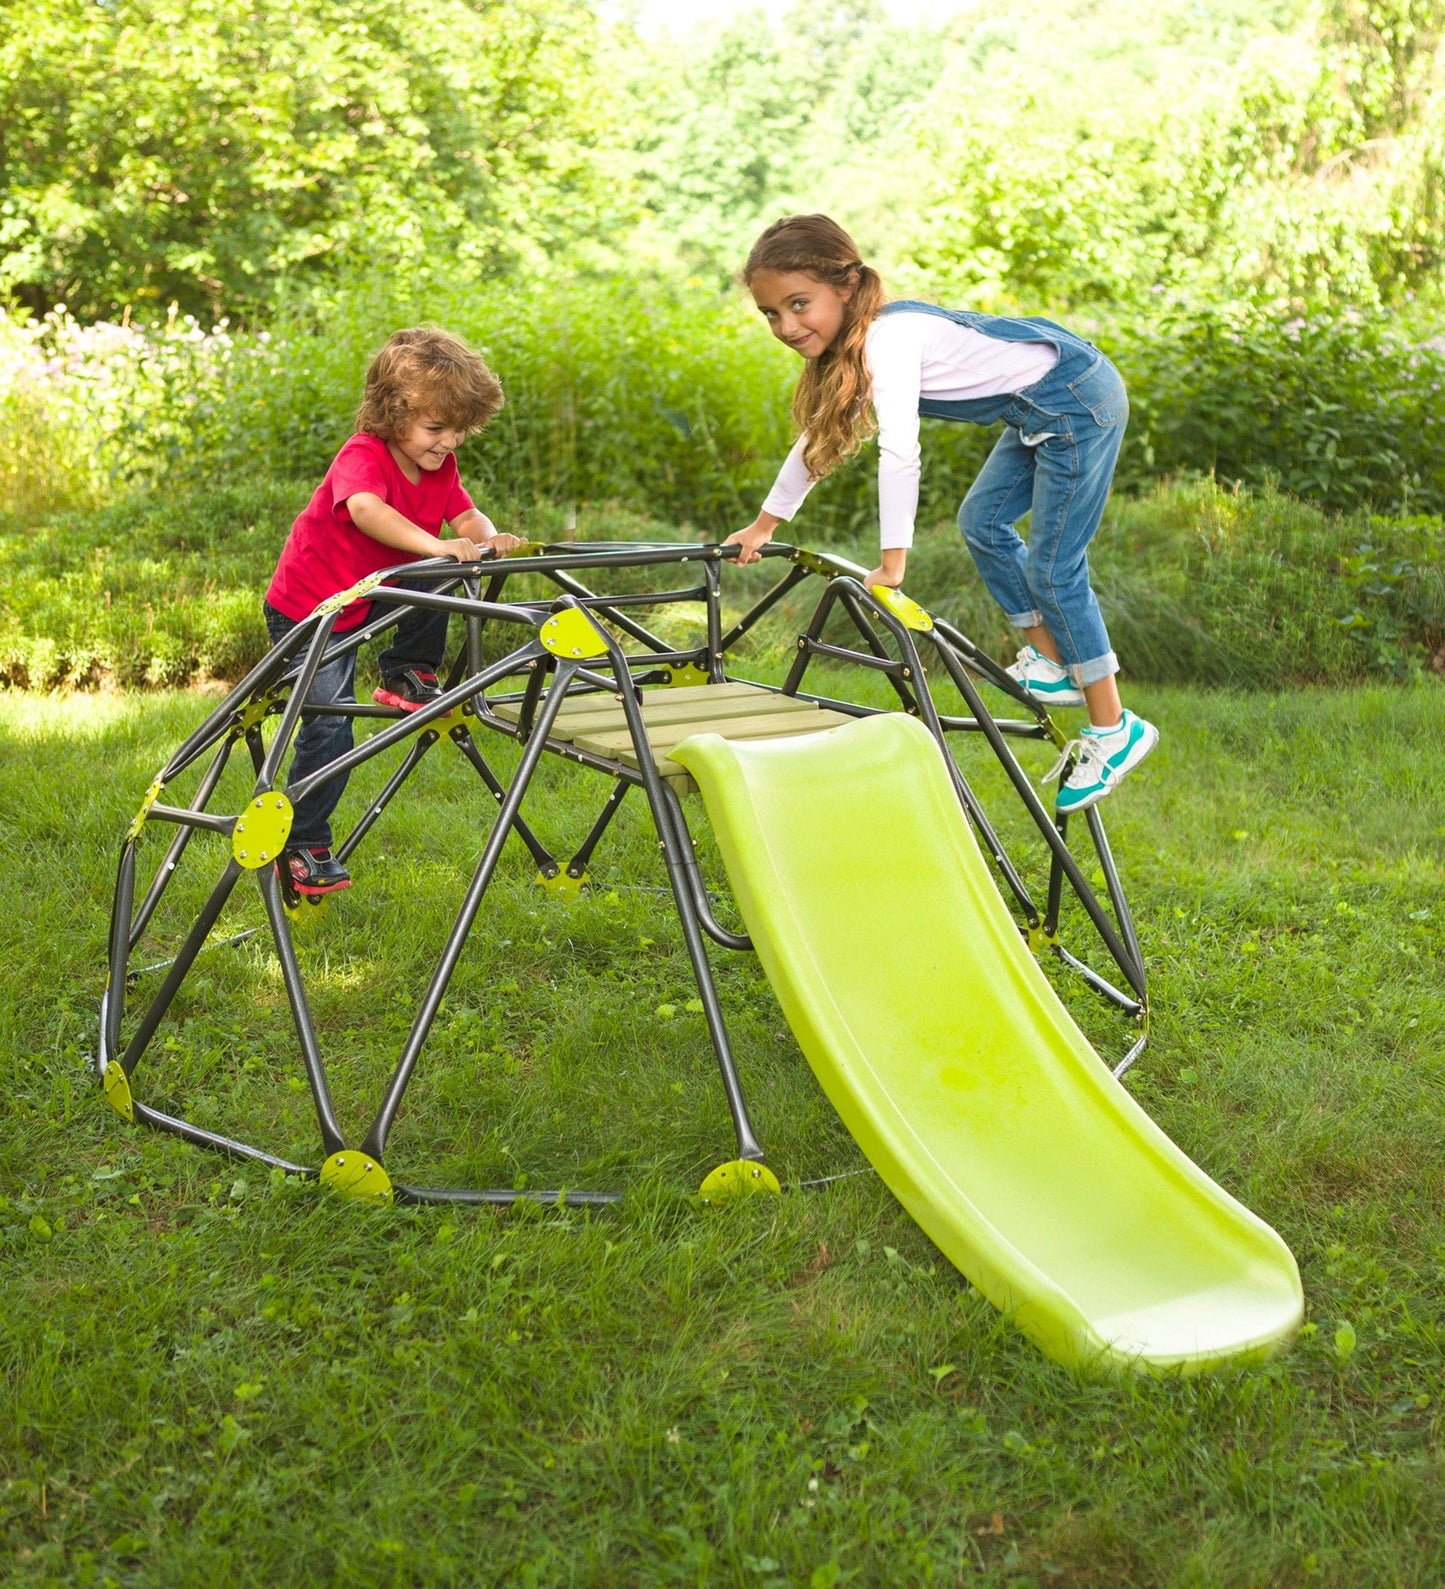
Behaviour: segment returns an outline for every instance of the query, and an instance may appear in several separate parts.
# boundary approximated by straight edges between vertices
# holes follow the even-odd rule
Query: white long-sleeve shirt
[[[912,545],[921,473],[918,402],[921,396],[947,400],[977,399],[1020,392],[1052,371],[1059,355],[1051,343],[1006,341],[986,336],[938,315],[902,310],[875,318],[866,336],[865,357],[871,379],[871,400],[878,424],[880,544],[884,550]],[[798,437],[762,507],[783,521],[793,518],[813,485],[802,459],[807,435]]]

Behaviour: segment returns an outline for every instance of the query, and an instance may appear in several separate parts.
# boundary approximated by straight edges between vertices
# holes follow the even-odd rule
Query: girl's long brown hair
[[[853,287],[839,334],[824,354],[807,362],[795,388],[792,407],[794,420],[807,438],[802,459],[811,477],[820,480],[857,449],[874,428],[869,408],[871,384],[865,358],[865,340],[869,326],[887,301],[879,274],[861,261],[856,244],[842,227],[824,214],[788,216],[770,225],[754,244],[741,274],[746,286],[759,271],[806,274],[839,290]]]

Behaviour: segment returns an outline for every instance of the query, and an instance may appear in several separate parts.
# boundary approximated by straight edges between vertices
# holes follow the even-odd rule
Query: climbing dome
[[[416,1202],[612,1202],[620,1191],[418,1186],[399,1178],[388,1138],[469,946],[487,942],[486,899],[509,837],[526,847],[557,910],[588,883],[595,851],[631,790],[646,801],[731,1117],[736,1151],[704,1181],[705,1196],[776,1182],[743,1094],[708,948],[748,953],[750,938],[721,924],[694,850],[686,801],[697,785],[674,751],[697,734],[751,742],[812,736],[888,710],[916,717],[942,750],[949,783],[993,869],[1022,941],[1107,1001],[1127,1023],[1117,1076],[1143,1051],[1147,1018],[1144,963],[1099,810],[1071,823],[1044,805],[1011,748],[1018,739],[1066,743],[1056,724],[967,636],[897,592],[864,586],[862,570],[839,558],[779,544],[765,548],[763,570],[779,575],[735,620],[725,619],[724,570],[737,548],[688,544],[589,544],[531,547],[492,563],[409,563],[335,596],[288,634],[207,716],[155,776],[120,844],[96,1065],[108,1099],[128,1120],[364,1198]],[[398,1023],[399,1051],[364,1133],[345,1133],[332,1094],[347,1069],[345,1020],[318,1021],[298,940],[322,909],[290,893],[276,871],[298,796],[347,771],[365,808],[335,852],[345,862],[387,831],[385,869],[407,839],[401,814],[419,764],[443,740],[464,756],[486,795],[456,814],[486,838],[430,977]],[[204,1070],[167,1036],[220,952],[271,941],[295,1054],[284,1084],[309,1094],[318,1137],[310,1163],[250,1140],[266,1111],[219,1123],[213,1111],[146,1103],[207,1094]],[[462,620],[441,698],[413,714],[363,702],[323,708],[366,721],[375,731],[300,784],[288,786],[282,772],[317,668],[371,641],[416,607],[445,610]],[[596,819],[569,855],[553,853],[528,798],[543,757],[571,763],[577,802],[598,801]],[[966,765],[962,745],[984,746],[1012,824],[1021,812],[1043,875],[1027,884]],[[780,683],[746,677],[748,638],[771,611],[808,613]],[[806,687],[868,675],[883,681],[887,707]],[[366,624],[334,637],[337,614],[360,596],[374,603]],[[1068,898],[1081,941],[1061,941],[1061,909]],[[495,748],[512,741],[505,777]],[[996,717],[979,688],[1008,708]]]

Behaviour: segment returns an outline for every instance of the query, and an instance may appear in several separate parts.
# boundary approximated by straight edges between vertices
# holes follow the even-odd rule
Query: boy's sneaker
[[[373,690],[373,699],[380,704],[412,712],[436,700],[441,694],[436,673],[415,668],[407,668],[403,672],[385,677],[381,685]]]
[[[1070,679],[1066,668],[1039,653],[1032,645],[1026,645],[1020,650],[1014,663],[1004,671],[1035,700],[1047,707],[1071,707],[1085,704],[1084,694]]]
[[[1126,774],[1140,763],[1159,742],[1158,728],[1125,709],[1119,726],[1104,732],[1090,727],[1066,746],[1058,761],[1042,781],[1048,782],[1058,777],[1071,756],[1077,756],[1076,766],[1059,789],[1055,810],[1061,814],[1087,809],[1109,794]]]
[[[349,874],[326,847],[286,849],[278,863],[278,872],[284,887],[295,893],[312,897],[317,897],[350,887],[351,881]]]

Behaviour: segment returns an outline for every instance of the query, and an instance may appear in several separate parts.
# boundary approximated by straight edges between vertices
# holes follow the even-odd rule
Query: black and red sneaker
[[[326,847],[287,849],[278,863],[278,873],[284,888],[293,893],[314,898],[347,888],[352,884],[349,874]]]
[[[441,694],[436,673],[414,668],[408,668],[401,672],[385,677],[381,685],[373,690],[373,699],[380,704],[412,712],[436,700]]]

